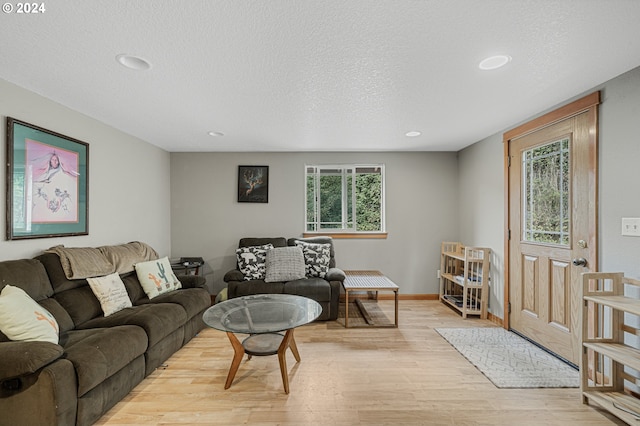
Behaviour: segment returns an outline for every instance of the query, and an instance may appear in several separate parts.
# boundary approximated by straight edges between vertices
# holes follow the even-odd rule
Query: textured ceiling
[[[63,0],[46,2],[44,14],[0,14],[0,77],[170,151],[343,151],[458,150],[592,88],[640,64],[640,0],[266,0]],[[120,53],[142,56],[154,66],[148,71],[127,70],[115,61]],[[497,52],[512,55],[512,62],[497,71],[480,71],[478,61]],[[423,135],[409,139],[404,133],[415,129]],[[208,136],[209,130],[225,133],[221,138]]]

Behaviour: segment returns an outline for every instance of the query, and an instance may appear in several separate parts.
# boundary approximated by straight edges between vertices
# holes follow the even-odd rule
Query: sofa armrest
[[[202,288],[206,288],[206,280],[203,276],[191,275],[176,275],[181,284],[183,288],[196,288],[200,287]]]
[[[59,345],[48,342],[36,342],[12,341],[0,343],[0,375],[0,383],[7,379],[17,378],[34,373],[61,357],[65,350]]]
[[[230,270],[224,275],[223,280],[228,283],[232,281],[245,281],[244,276],[241,271],[237,270]]]
[[[338,281],[343,282],[346,277],[345,272],[338,268],[330,268],[324,278],[328,281]]]

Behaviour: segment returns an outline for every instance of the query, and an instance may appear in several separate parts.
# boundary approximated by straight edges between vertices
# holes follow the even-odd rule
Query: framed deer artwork
[[[268,203],[269,175],[269,166],[252,166],[240,165],[238,169],[238,202],[257,203]]]

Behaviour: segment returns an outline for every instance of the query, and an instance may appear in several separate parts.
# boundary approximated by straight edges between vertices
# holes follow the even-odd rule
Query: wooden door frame
[[[591,253],[589,262],[592,267],[591,272],[596,272],[598,268],[597,248],[598,222],[598,141],[598,106],[600,102],[600,91],[596,91],[579,99],[510,130],[503,134],[505,190],[504,243],[504,276],[503,327],[508,330],[510,326],[509,308],[510,282],[510,195],[511,186],[509,170],[510,158],[510,144],[512,140],[521,137],[568,118],[585,112],[589,114],[589,142],[593,155],[589,158],[590,164],[595,172],[589,176],[589,186],[593,188],[596,195],[595,200],[590,200],[590,212],[594,212],[588,218],[590,229],[595,231],[589,235],[588,247]]]

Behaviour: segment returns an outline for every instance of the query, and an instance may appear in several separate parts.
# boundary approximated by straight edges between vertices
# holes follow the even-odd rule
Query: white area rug
[[[577,370],[521,337],[502,328],[492,327],[490,328],[439,328],[435,330],[477,368],[498,388],[538,388],[579,387],[579,374]]]

